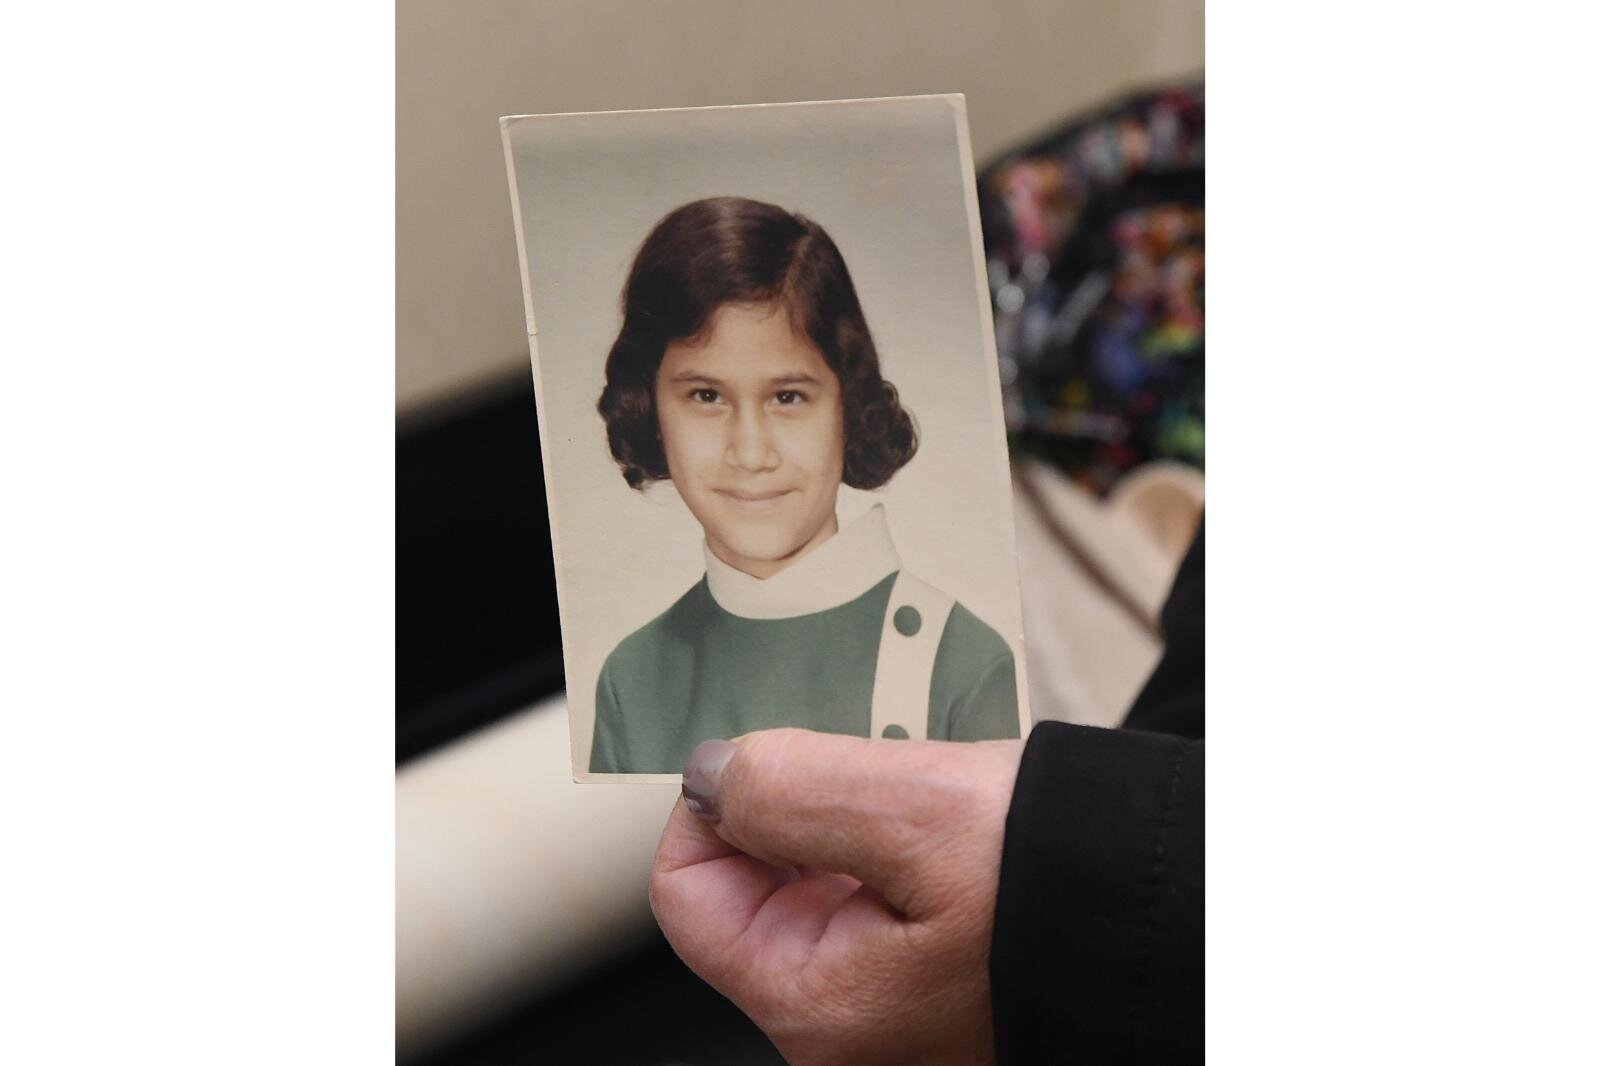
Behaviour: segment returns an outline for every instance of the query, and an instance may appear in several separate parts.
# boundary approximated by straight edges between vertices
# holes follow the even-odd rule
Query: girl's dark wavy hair
[[[860,490],[881,487],[914,456],[918,444],[917,431],[894,386],[882,377],[876,350],[844,259],[827,233],[815,222],[770,204],[740,197],[718,197],[686,203],[661,219],[640,246],[621,297],[623,323],[606,361],[606,384],[597,406],[606,424],[610,450],[628,484],[635,489],[669,477],[655,406],[655,378],[669,344],[701,337],[716,309],[731,303],[784,307],[797,334],[809,339],[841,382],[845,447],[843,482]]]

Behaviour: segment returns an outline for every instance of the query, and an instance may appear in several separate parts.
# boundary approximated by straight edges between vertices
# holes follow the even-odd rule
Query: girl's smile
[[[794,490],[787,489],[761,493],[747,492],[731,489],[716,489],[714,491],[739,503],[754,506],[773,503],[781,499]]]

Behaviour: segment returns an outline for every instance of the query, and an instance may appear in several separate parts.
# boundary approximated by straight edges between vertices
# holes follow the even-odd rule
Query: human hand
[[[988,960],[1005,822],[1022,752],[1023,741],[964,743],[864,739],[782,728],[700,745],[689,759],[682,798],[668,818],[649,882],[652,908],[669,942],[689,967],[746,1012],[791,1063],[982,1063],[994,1060]]]

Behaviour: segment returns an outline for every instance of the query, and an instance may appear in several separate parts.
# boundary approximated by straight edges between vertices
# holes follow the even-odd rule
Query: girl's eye
[[[698,402],[708,404],[715,403],[719,399],[719,395],[716,390],[708,388],[698,388],[691,391],[691,397]]]
[[[775,396],[775,400],[781,405],[793,405],[802,402],[804,398],[802,394],[793,390],[784,390],[779,392]]]

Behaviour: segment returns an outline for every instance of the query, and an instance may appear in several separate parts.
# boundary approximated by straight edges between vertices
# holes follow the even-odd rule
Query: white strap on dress
[[[955,599],[901,569],[892,588],[881,631],[872,699],[871,736],[926,739],[933,669],[938,648]]]

